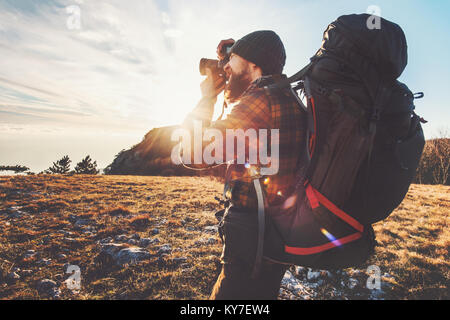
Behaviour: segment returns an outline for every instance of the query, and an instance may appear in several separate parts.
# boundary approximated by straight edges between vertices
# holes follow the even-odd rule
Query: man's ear
[[[261,68],[255,64],[251,62],[250,61],[249,66],[250,70],[252,75],[257,78],[261,77],[263,73]]]

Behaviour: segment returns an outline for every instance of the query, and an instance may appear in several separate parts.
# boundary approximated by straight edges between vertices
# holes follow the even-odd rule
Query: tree
[[[53,166],[46,170],[45,173],[61,174],[65,174],[69,172],[70,170],[70,165],[71,161],[67,155],[61,159],[56,162],[57,163],[53,162]]]
[[[14,173],[19,173],[24,172],[30,170],[28,167],[19,165],[11,166],[7,166],[1,165],[0,167],[0,171],[14,171]]]
[[[97,165],[96,161],[92,162],[92,160],[88,154],[81,162],[77,163],[77,164],[75,168],[75,173],[78,174],[91,174],[95,175],[99,173],[99,170],[97,170]]]

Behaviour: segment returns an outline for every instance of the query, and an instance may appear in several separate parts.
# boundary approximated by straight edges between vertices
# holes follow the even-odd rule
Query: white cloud
[[[276,31],[284,42],[287,53],[286,73],[292,74],[304,66],[320,45],[323,29],[341,13],[364,11],[359,1],[351,1],[344,7],[340,2],[324,1],[293,1],[285,2],[264,0],[260,1],[226,0],[213,1],[113,0],[94,0],[90,1],[58,0],[25,1],[5,1],[0,3],[0,113],[0,133],[6,132],[9,137],[18,132],[28,132],[37,135],[48,129],[62,139],[68,134],[73,140],[77,132],[91,133],[91,144],[98,142],[100,151],[102,142],[97,136],[99,130],[109,137],[119,132],[127,136],[128,141],[135,137],[135,144],[151,127],[180,123],[188,112],[192,110],[200,97],[198,63],[201,57],[214,58],[218,41],[232,37],[237,39],[254,30],[271,29]],[[80,6],[81,30],[68,30],[67,25],[68,15],[65,8],[70,5]],[[215,115],[220,113],[220,101]],[[1,144],[9,143],[5,138]]]

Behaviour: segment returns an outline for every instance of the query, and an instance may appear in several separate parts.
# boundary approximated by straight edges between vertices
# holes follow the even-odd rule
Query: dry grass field
[[[206,177],[91,176],[36,175],[32,176],[0,176],[0,299],[206,299],[219,272],[219,258],[222,246],[214,227],[217,222],[213,213],[219,207],[213,196],[221,195],[222,185],[219,181]],[[385,273],[392,275],[386,299],[449,299],[450,266],[448,253],[450,242],[450,186],[412,185],[406,199],[390,217],[374,226],[379,246],[367,266],[375,264]],[[74,292],[67,288],[64,281],[71,275],[65,272],[69,264],[79,266],[81,273],[81,290]],[[116,252],[124,249],[134,254],[132,261]],[[322,287],[315,298],[324,300],[330,297]],[[348,293],[347,298],[362,298]]]

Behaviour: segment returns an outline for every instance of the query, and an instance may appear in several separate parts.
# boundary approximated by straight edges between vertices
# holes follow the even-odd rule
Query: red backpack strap
[[[365,227],[352,217],[340,209],[328,199],[313,187],[307,180],[305,183],[306,189],[306,196],[313,210],[322,205],[335,215],[358,231],[357,232],[341,238],[336,239],[328,234],[326,230],[322,229],[322,233],[329,238],[330,242],[318,246],[310,247],[295,247],[285,246],[285,252],[296,255],[309,255],[318,253],[341,246],[361,238]]]
[[[309,201],[312,209],[317,208],[320,204],[327,208],[331,212],[335,215],[358,231],[362,233],[364,230],[364,226],[352,217],[340,209],[328,199],[309,184],[308,184],[306,188],[306,194]]]

